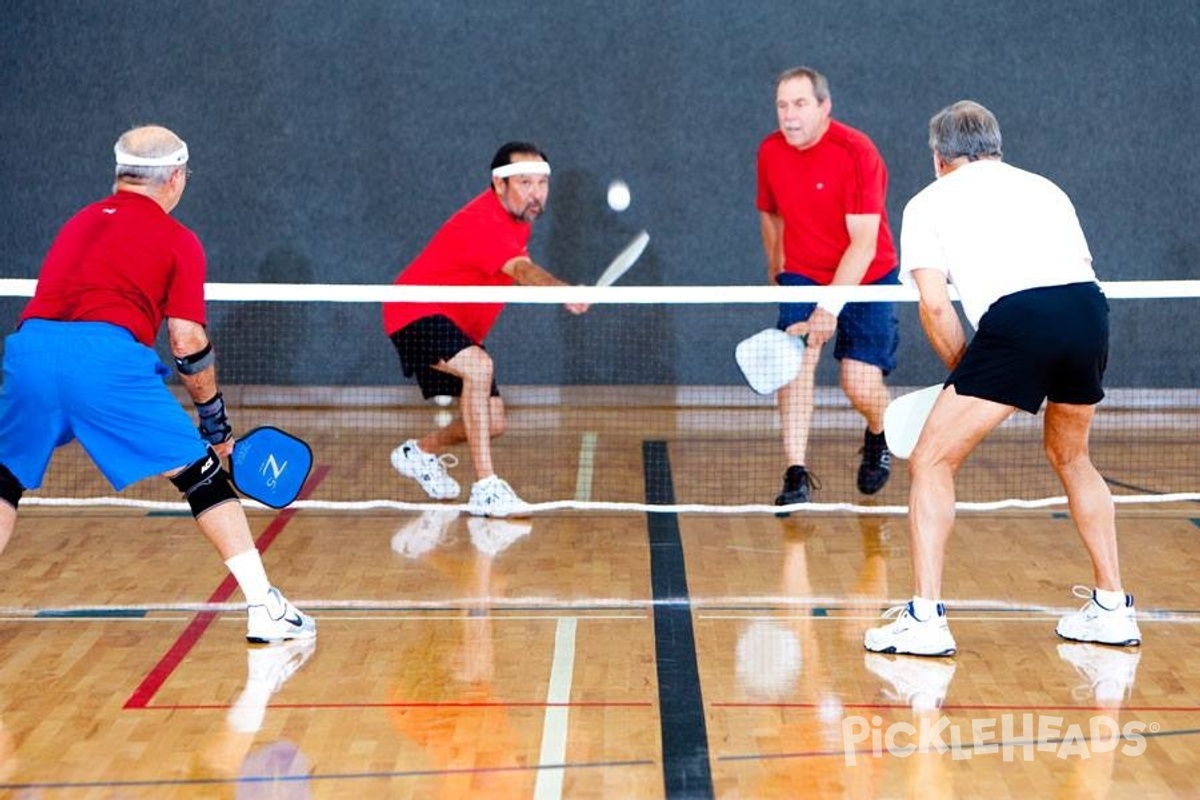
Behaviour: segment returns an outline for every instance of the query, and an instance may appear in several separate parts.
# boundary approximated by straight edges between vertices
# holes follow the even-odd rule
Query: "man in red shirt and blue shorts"
[[[784,72],[776,81],[776,108],[780,129],[765,137],[758,151],[758,205],[769,280],[782,286],[898,284],[897,260],[886,212],[887,171],[880,154],[866,135],[831,118],[831,99],[826,78],[814,69],[799,67]],[[852,405],[867,421],[856,486],[865,494],[877,493],[890,477],[890,456],[883,435],[883,418],[889,398],[883,379],[896,365],[898,326],[893,303],[823,301],[819,303],[783,303],[776,327],[792,335],[806,337],[806,350],[800,374],[777,394],[788,468],[776,504],[783,506],[810,501],[814,482],[805,465],[812,421],[815,374],[823,344],[835,338],[835,358],[841,362],[841,385]]]
[[[444,449],[463,442],[468,443],[477,478],[471,490],[468,508],[476,516],[503,517],[521,510],[524,503],[494,470],[489,439],[502,435],[506,427],[505,407],[495,382],[493,361],[482,344],[503,308],[502,303],[396,303],[383,304],[384,327],[397,351],[404,374],[415,378],[425,398],[441,396],[460,397],[460,413],[449,425],[403,443],[392,452],[391,461],[398,473],[417,481],[432,499],[454,499],[461,487],[446,471]],[[445,222],[425,248],[393,281],[399,285],[472,286],[567,285],[531,260],[527,248],[533,222],[543,214],[549,191],[550,166],[543,152],[531,142],[504,143],[493,157],[490,186]],[[587,304],[567,304],[566,308],[577,315],[587,310]]]
[[[5,340],[3,393],[0,397],[0,551],[7,545],[17,521],[17,506],[25,490],[39,487],[54,450],[76,438],[116,491],[149,475],[164,474],[184,494],[198,525],[239,583],[248,603],[247,639],[258,644],[315,637],[315,621],[298,610],[268,580],[243,510],[219,457],[230,455],[235,442],[215,376],[214,353],[205,330],[205,254],[197,236],[170,216],[183,194],[189,173],[187,145],[170,130],[155,125],[130,129],[117,140],[114,194],[82,209],[63,226],[45,258],[34,296],[21,315],[18,330]],[[168,373],[152,346],[165,319],[177,371],[197,410],[200,422],[198,430],[163,382]]]

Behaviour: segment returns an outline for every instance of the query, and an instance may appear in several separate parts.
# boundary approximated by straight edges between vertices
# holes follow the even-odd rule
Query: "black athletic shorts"
[[[1077,283],[1022,291],[1000,298],[986,312],[959,365],[946,380],[961,394],[995,401],[1036,414],[1045,398],[1056,403],[1094,405],[1104,397],[1102,382],[1107,365],[1109,332],[1107,300],[1096,283]]]
[[[462,393],[462,380],[456,376],[434,368],[434,364],[449,360],[468,347],[479,346],[451,320],[442,314],[421,318],[391,334],[390,338],[398,354],[404,375],[415,378],[424,398],[428,399],[436,396],[460,397]],[[500,394],[494,377],[490,393],[494,398]]]

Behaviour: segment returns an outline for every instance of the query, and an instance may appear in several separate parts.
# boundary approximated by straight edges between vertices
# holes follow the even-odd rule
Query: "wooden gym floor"
[[[910,591],[904,517],[845,513],[750,515],[564,511],[505,521],[476,519],[449,509],[426,511],[251,511],[251,520],[272,579],[319,620],[317,643],[252,648],[244,643],[240,596],[186,514],[131,509],[26,507],[0,566],[0,798],[604,798],[1175,797],[1200,795],[1200,607],[1194,594],[1200,505],[1181,502],[1119,506],[1123,570],[1140,608],[1144,644],[1140,651],[1064,643],[1053,632],[1056,617],[1080,605],[1070,587],[1091,582],[1086,557],[1062,508],[962,513],[952,542],[946,584],[958,656],[931,660],[875,656],[861,650],[861,632]],[[628,457],[596,460],[596,482],[628,482],[626,494],[659,504],[678,500],[712,479],[704,466],[712,444],[679,436],[630,443]],[[309,497],[344,466],[318,457]],[[396,436],[387,431],[378,448],[352,461],[384,459]],[[888,490],[901,503],[906,482],[902,465]],[[512,448],[532,433],[516,424]],[[774,473],[776,454],[768,449],[763,469]],[[420,499],[397,481],[395,496]]]

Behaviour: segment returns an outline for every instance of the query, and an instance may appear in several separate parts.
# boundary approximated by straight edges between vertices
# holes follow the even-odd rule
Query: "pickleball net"
[[[381,301],[506,302],[506,308],[487,342],[507,411],[507,431],[492,443],[495,468],[535,510],[651,511],[668,509],[710,513],[772,513],[786,463],[774,397],[757,395],[744,383],[732,356],[739,340],[775,323],[779,300],[816,300],[829,290],[794,287],[661,287],[481,288],[265,284],[209,284],[209,332],[217,350],[219,377],[236,433],[269,424],[304,438],[314,451],[314,477],[297,507],[349,511],[424,509],[435,504],[416,483],[393,470],[390,454],[401,444],[452,422],[459,406],[426,399],[401,372],[397,355],[381,324]],[[1147,365],[1148,347],[1130,345],[1121,328],[1139,318],[1137,306],[1184,326],[1193,319],[1200,281],[1105,283],[1114,317],[1107,397],[1097,413],[1091,440],[1092,456],[1120,504],[1200,501],[1200,396],[1193,363]],[[895,461],[890,482],[876,495],[862,495],[854,485],[865,424],[843,394],[830,346],[818,371],[807,467],[820,481],[809,512],[904,513],[909,483],[904,462]],[[1061,486],[1046,462],[1041,445],[1041,418],[1018,412],[975,451],[957,478],[959,508],[989,510],[1064,506]],[[116,495],[75,442],[57,451],[42,488],[27,493],[22,506],[98,506],[185,509],[168,481],[151,478]],[[895,302],[901,331],[897,370],[887,379],[892,397],[944,378],[918,324],[914,293],[899,286],[855,289],[854,300]],[[0,324],[10,331],[33,288],[33,281],[0,280]],[[463,486],[460,497],[437,505],[464,505],[475,476],[466,444],[451,449],[458,462],[449,472]],[[648,475],[670,478],[670,494],[648,493]],[[593,302],[589,313],[575,317],[562,308],[567,301]],[[191,408],[173,377],[169,381],[187,408]],[[164,337],[159,352],[169,364]]]

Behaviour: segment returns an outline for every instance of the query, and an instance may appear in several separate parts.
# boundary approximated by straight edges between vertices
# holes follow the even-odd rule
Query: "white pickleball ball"
[[[609,185],[607,193],[607,201],[610,208],[615,211],[623,211],[629,207],[631,200],[631,194],[628,186],[623,180],[614,180]]]
[[[447,407],[451,405],[454,397],[446,395],[437,395],[432,398],[435,404],[441,407]]]

